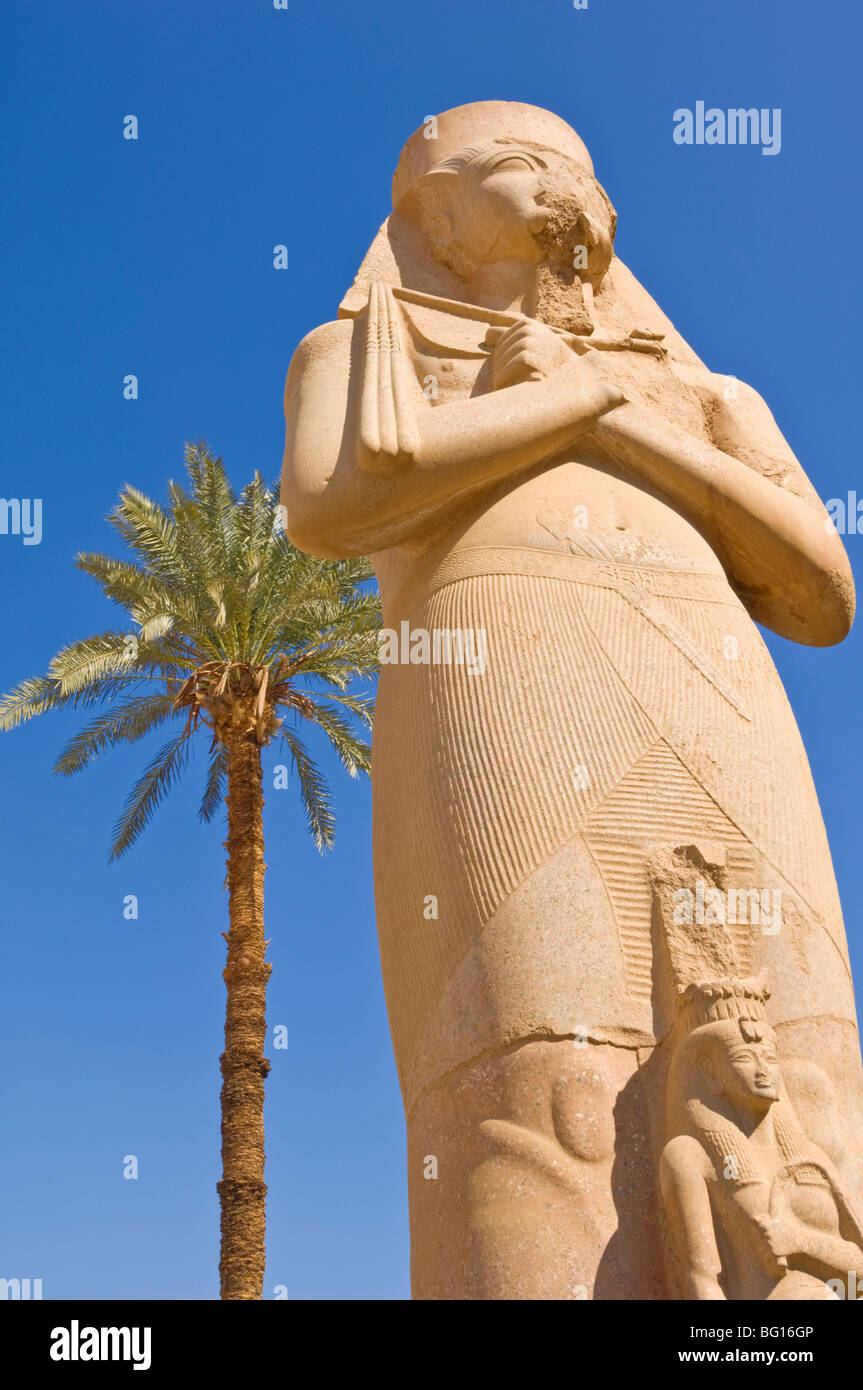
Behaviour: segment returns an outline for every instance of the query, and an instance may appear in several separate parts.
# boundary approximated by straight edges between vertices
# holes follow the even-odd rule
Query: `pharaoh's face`
[[[775,1034],[768,1027],[743,1020],[741,1024],[729,1023],[721,1036],[712,1038],[705,1064],[716,1091],[724,1096],[735,1108],[751,1111],[765,1111],[779,1099],[780,1075]]]
[[[597,287],[611,260],[615,219],[613,208],[591,175],[552,151],[537,152],[514,144],[502,144],[445,163],[416,189],[420,217],[436,258],[452,266],[464,278],[470,278],[473,268],[507,261],[533,266],[543,264],[572,273],[574,266]],[[577,262],[573,259],[576,246],[585,258]]]
[[[465,200],[465,229],[473,245],[465,247],[480,261],[507,260],[538,261],[541,255],[536,238],[547,223],[545,176],[547,165],[536,156],[513,146],[486,160],[478,177],[471,181]]]
[[[447,163],[420,183],[413,197],[435,256],[452,266],[466,278],[472,268],[503,261],[538,264],[543,255],[536,238],[546,225],[545,161],[518,146],[502,145]]]

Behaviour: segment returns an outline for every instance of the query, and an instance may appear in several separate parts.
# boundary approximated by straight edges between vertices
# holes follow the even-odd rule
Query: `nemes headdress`
[[[539,153],[547,151],[573,163],[587,180],[594,181],[592,161],[584,143],[569,124],[550,112],[518,101],[473,102],[427,118],[403,146],[393,180],[393,211],[380,228],[339,308],[339,317],[367,319],[360,428],[363,468],[386,473],[406,464],[416,439],[411,403],[417,386],[407,359],[406,317],[417,323],[429,339],[458,350],[459,355],[485,356],[479,347],[490,326],[511,326],[516,317],[473,306],[458,273],[432,256],[424,232],[409,211],[411,195],[426,176],[464,166],[474,153],[483,158],[490,143],[512,143]],[[698,363],[699,359],[628,269],[613,255],[596,308],[593,347],[620,347],[672,354],[680,360]]]
[[[584,143],[572,127],[555,114],[541,108],[514,101],[483,101],[462,105],[427,119],[423,126],[416,130],[403,147],[393,179],[392,190],[393,208],[398,208],[417,181],[457,154],[490,141],[532,145],[553,151],[570,160],[592,176],[594,171],[590,156]]]

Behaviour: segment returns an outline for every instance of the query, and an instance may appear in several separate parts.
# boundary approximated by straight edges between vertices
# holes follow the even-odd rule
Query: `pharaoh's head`
[[[595,178],[588,152],[572,128],[550,113],[518,103],[482,101],[444,113],[412,136],[402,153],[393,184],[395,208],[422,226],[432,257],[452,270],[462,279],[469,282],[480,267],[503,263],[546,266],[570,281],[575,277],[597,289],[611,261],[616,218],[612,205]]]

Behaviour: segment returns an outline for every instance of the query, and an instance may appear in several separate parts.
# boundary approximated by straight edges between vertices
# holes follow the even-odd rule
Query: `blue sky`
[[[0,21],[0,178],[6,191],[2,414],[3,496],[43,499],[42,544],[0,535],[0,686],[39,672],[62,643],[114,624],[111,608],[71,565],[76,550],[114,547],[104,516],[125,481],[158,496],[182,468],[183,440],[205,435],[240,485],[256,467],[275,477],[281,461],[283,376],[297,341],[334,312],[387,208],[391,175],[401,144],[425,116],[472,99],[511,98],[551,107],[577,127],[619,212],[618,249],[708,364],[759,388],[824,498],[860,491],[859,95],[860,9],[786,1],[594,0],[581,12],[565,0],[438,0],[432,5],[291,0],[287,13],[262,0],[114,3],[5,0]],[[219,1055],[222,1046],[225,903],[220,825],[200,829],[195,818],[202,764],[121,864],[106,865],[110,827],[147,748],[123,750],[68,783],[52,777],[53,757],[78,720],[53,717],[2,738],[2,873],[0,1277],[42,1277],[44,1297],[213,1298],[218,1293]],[[270,1023],[288,1025],[289,1050],[273,1052],[267,1104],[269,1218],[266,1296],[283,1283],[293,1298],[409,1297],[403,1122],[380,984],[371,887],[369,791],[341,775],[321,748],[336,789],[340,832],[334,853],[317,857],[293,791],[269,791],[266,810]],[[841,648],[809,651],[768,636],[806,742],[833,850],[856,976],[863,980],[858,810],[863,767],[858,729],[863,639],[857,630]],[[713,106],[782,108],[782,153],[769,159],[752,147],[680,147],[672,141],[673,111],[702,99]],[[124,1154],[138,1155],[139,1180],[122,1179]],[[123,116],[138,115],[139,140],[122,139]],[[273,270],[275,244],[289,246],[289,270]],[[139,376],[139,400],[123,400],[125,374]],[[846,541],[859,581],[863,537]],[[139,920],[123,919],[123,898],[138,895]]]

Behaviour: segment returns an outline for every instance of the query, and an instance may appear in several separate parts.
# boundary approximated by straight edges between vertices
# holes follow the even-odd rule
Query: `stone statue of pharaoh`
[[[862,1134],[863,1084],[846,942],[827,840],[801,737],[755,620],[798,643],[838,643],[853,619],[853,584],[840,538],[764,402],[752,388],[705,366],[614,252],[615,213],[577,133],[554,114],[515,102],[478,102],[446,112],[413,133],[393,179],[394,211],[381,228],[335,320],[312,331],[297,348],[287,377],[283,498],[291,540],[318,556],[372,555],[391,643],[378,688],[372,769],[376,913],[389,1018],[407,1119],[414,1297],[437,1299],[666,1299],[657,1168],[666,1133],[650,1083],[651,1059],[667,1025],[655,1007],[651,867],[657,847],[702,838],[722,844],[730,879],[744,891],[782,895],[781,931],[738,923],[735,944],[745,971],[768,970],[773,986],[770,1021],[783,1054],[818,1061],[842,1096],[845,1121]],[[848,1184],[861,1182],[859,1140],[848,1147]]]

